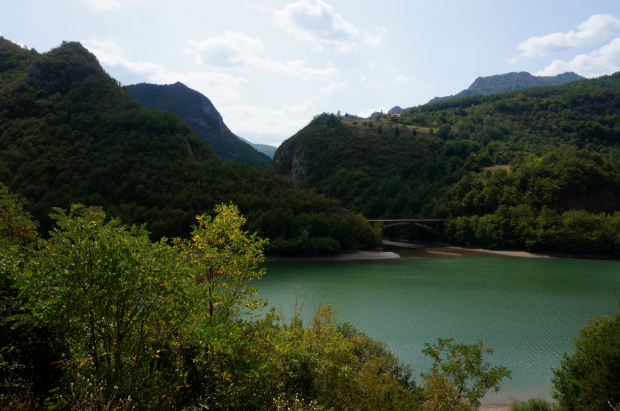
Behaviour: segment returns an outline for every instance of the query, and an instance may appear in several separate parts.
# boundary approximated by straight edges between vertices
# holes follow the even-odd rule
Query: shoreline
[[[372,251],[359,251],[349,254],[339,254],[332,256],[301,256],[297,257],[293,256],[271,256],[265,257],[265,262],[286,261],[338,261],[361,260],[397,259],[401,256],[392,251]]]
[[[369,260],[397,259],[402,257],[395,251],[402,250],[418,250],[425,253],[430,257],[437,256],[457,257],[481,255],[491,255],[517,258],[540,259],[594,259],[607,260],[612,259],[617,260],[618,256],[606,255],[588,255],[590,254],[577,255],[558,253],[542,253],[530,252],[522,250],[495,250],[473,247],[454,246],[446,244],[424,244],[410,243],[388,240],[383,240],[383,245],[395,248],[389,251],[373,250],[369,250],[359,251],[348,254],[339,254],[331,256],[266,256],[264,262],[289,261],[336,261]]]

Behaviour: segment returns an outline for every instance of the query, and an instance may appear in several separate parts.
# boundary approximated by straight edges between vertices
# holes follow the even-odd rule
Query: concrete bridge
[[[443,219],[368,219],[368,222],[375,223],[377,222],[381,224],[383,228],[387,228],[395,225],[412,224],[421,227],[434,233],[440,236],[439,227],[447,220]]]

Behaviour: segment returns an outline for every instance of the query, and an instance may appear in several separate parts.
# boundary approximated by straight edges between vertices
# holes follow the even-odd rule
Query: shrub
[[[620,397],[620,314],[616,314],[612,319],[605,317],[590,320],[587,325],[582,328],[574,342],[575,350],[571,355],[564,353],[559,368],[553,370],[554,374],[552,396],[559,401],[559,405],[563,410],[572,411],[590,410],[595,411],[606,411],[610,409],[609,401],[617,401]]]

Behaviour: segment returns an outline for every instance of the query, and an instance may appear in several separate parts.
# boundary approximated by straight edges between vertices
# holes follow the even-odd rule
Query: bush
[[[564,353],[559,368],[553,370],[554,375],[552,396],[559,401],[560,406],[563,410],[572,411],[590,410],[595,411],[606,411],[610,409],[609,401],[617,401],[620,397],[620,314],[616,314],[612,319],[605,317],[590,320],[587,325],[582,328],[574,342],[575,350],[571,355]]]
[[[542,399],[531,398],[524,402],[514,402],[511,404],[510,411],[550,411],[556,409],[557,407],[546,401]]]

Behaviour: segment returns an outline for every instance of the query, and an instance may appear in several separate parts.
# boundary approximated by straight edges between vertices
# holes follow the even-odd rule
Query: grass
[[[492,172],[494,172],[498,170],[499,169],[503,169],[507,171],[509,171],[511,170],[511,166],[509,165],[493,165],[495,166],[484,167],[483,170],[488,170]]]
[[[522,402],[513,402],[510,408],[510,411],[552,411],[560,409],[555,405],[544,400],[535,398],[531,398],[526,401]]]
[[[357,127],[365,132],[372,132],[376,133],[377,128],[381,126],[384,131],[390,130],[397,125],[400,127],[403,132],[406,130],[410,132],[415,128],[418,134],[430,134],[430,127],[421,127],[417,125],[403,124],[394,123],[385,118],[379,120],[359,120],[348,118],[349,119],[342,118],[341,121],[346,126],[351,127],[353,122],[357,122]],[[372,121],[374,127],[372,128],[364,127],[363,123]],[[435,128],[435,132],[437,132],[437,128]]]

